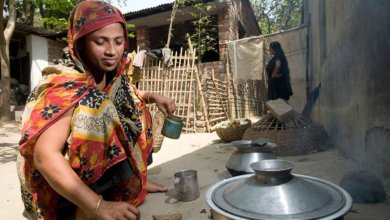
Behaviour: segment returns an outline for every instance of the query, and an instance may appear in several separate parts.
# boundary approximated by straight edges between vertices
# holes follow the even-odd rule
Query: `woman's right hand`
[[[140,218],[140,210],[136,207],[125,202],[121,202],[105,201],[103,199],[97,211],[97,220],[139,220]]]

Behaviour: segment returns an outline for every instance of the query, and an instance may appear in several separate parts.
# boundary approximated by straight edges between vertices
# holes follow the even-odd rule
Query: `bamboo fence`
[[[207,107],[206,105],[210,127],[219,123],[219,122],[227,120],[229,117],[228,90],[228,82],[219,80],[214,77],[214,71],[212,68],[211,73],[206,75],[208,75],[205,82],[206,86],[206,92]],[[215,128],[210,129],[215,131]]]
[[[195,111],[196,103],[195,93],[196,85],[195,74],[197,74],[197,68],[195,64],[195,57],[192,55],[196,52],[181,49],[179,52],[171,52],[170,56],[173,66],[171,67],[166,67],[162,60],[146,57],[144,61],[144,66],[142,69],[142,80],[140,81],[138,86],[140,90],[151,92],[172,98],[175,100],[177,108],[174,114],[184,120],[183,132],[188,133],[195,132],[195,124],[196,116]],[[153,116],[158,110],[154,104],[149,106],[149,107]]]

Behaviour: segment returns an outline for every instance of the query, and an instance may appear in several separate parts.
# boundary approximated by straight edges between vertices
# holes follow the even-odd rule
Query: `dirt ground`
[[[160,151],[154,155],[154,162],[149,168],[149,178],[154,181],[168,185],[168,193],[151,193],[140,207],[142,219],[148,220],[153,219],[152,215],[159,215],[181,213],[184,219],[188,220],[205,219],[210,219],[210,210],[205,200],[205,193],[210,186],[230,176],[225,167],[226,162],[234,149],[223,149],[217,147],[220,138],[214,133],[198,133],[194,134],[184,134],[177,140],[165,139]],[[23,206],[20,198],[19,185],[16,172],[16,161],[17,143],[20,137],[18,133],[20,124],[16,122],[0,124],[0,172],[1,176],[0,187],[0,220],[14,220],[25,219],[22,214]],[[317,177],[338,184],[345,173],[349,171],[362,169],[358,165],[345,157],[336,148],[327,151],[308,155],[284,157],[278,158],[292,161],[295,165],[293,173]],[[190,202],[183,202],[176,200],[174,186],[174,173],[186,169],[197,169],[200,189],[200,198]],[[344,216],[344,220],[390,220],[390,212],[389,191],[387,191],[387,202],[375,204],[353,204],[352,210]]]

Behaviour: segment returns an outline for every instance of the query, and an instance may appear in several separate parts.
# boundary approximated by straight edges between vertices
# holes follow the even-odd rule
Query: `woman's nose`
[[[109,55],[115,55],[116,51],[116,48],[113,42],[108,42],[106,48],[105,53]]]

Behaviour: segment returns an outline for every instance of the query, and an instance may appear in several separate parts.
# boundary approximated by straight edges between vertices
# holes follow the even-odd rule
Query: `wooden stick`
[[[219,101],[221,105],[221,107],[222,107],[227,119],[229,118],[229,116],[225,109],[224,104],[222,100],[222,98],[219,91],[217,86],[214,80],[214,69],[212,69],[211,74],[211,78],[215,88],[217,95],[219,99]]]

